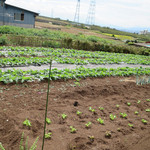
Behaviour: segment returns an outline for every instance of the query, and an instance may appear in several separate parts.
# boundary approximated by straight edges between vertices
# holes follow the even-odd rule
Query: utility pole
[[[77,1],[77,2],[75,15],[74,19],[74,23],[75,22],[79,23],[80,9],[80,0]]]
[[[94,25],[95,23],[95,12],[96,4],[96,0],[91,0],[90,3],[90,5],[87,17],[86,22],[86,24],[90,25]]]

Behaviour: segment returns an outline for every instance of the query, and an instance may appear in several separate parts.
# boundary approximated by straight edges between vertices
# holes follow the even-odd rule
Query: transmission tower
[[[86,24],[90,25],[94,25],[95,21],[95,12],[96,4],[96,0],[91,0],[90,3],[90,5],[87,17],[86,22]]]
[[[75,16],[74,18],[74,22],[75,22],[79,23],[79,19],[80,11],[80,0],[77,1]]]

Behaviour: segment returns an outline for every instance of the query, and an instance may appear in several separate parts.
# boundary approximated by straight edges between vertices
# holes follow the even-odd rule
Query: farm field
[[[88,78],[79,81],[78,85],[75,80],[63,81],[58,81],[52,82],[49,102],[48,113],[47,117],[51,119],[51,124],[47,125],[46,133],[51,132],[51,139],[46,139],[45,144],[45,149],[69,150],[75,149],[76,150],[104,150],[108,149],[113,150],[140,150],[149,149],[150,145],[149,139],[150,131],[150,118],[149,113],[145,110],[150,108],[150,104],[149,100],[150,96],[150,85],[136,86],[134,77],[108,77],[104,78]],[[38,135],[39,136],[39,140],[37,144],[37,150],[41,149],[44,121],[44,111],[46,96],[47,82],[41,82],[39,83],[29,83],[8,85],[0,84],[0,99],[1,103],[0,108],[0,140],[5,148],[11,150],[17,150],[19,146],[21,136],[23,131],[25,133],[25,137],[29,136],[29,145],[32,145]],[[22,125],[26,118],[30,121],[32,126],[30,128]],[[76,133],[71,133],[70,125],[77,129]],[[104,122],[102,124],[96,120],[100,117]],[[62,113],[67,115],[66,119],[62,119]],[[111,114],[115,116],[114,120],[109,119]],[[92,123],[87,128],[85,124],[90,122]],[[143,119],[148,122],[144,124],[141,120]],[[128,114],[123,117],[120,113]],[[82,113],[77,115],[77,111]],[[107,133],[111,134],[107,138]]]
[[[0,141],[7,150],[19,150],[19,148],[22,132],[24,132],[24,144],[28,135],[29,137],[28,145],[32,145],[38,136],[37,150],[41,149],[44,124],[44,118],[47,89],[47,81],[49,77],[49,63],[53,60],[50,91],[49,97],[48,118],[51,120],[47,124],[46,133],[45,150],[127,150],[148,150],[150,147],[150,100],[150,56],[105,52],[95,51],[87,51],[64,48],[60,49],[36,47],[7,47],[2,46],[0,49],[0,134]],[[25,120],[29,120],[28,125],[23,124]],[[65,66],[70,65],[69,69]]]

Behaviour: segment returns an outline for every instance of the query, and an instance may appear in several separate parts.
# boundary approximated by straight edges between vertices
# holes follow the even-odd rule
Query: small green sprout
[[[70,133],[76,133],[77,129],[72,126],[70,126]]]
[[[150,109],[147,109],[144,111],[149,112],[150,112]]]
[[[45,134],[45,139],[50,139],[52,134],[50,131],[49,133]]]
[[[5,149],[0,141],[0,148],[1,150],[5,150]]]
[[[143,124],[147,124],[148,121],[144,119],[141,120]]]
[[[77,115],[81,115],[83,113],[79,111],[76,112]]]
[[[65,120],[67,117],[67,115],[65,114],[63,114],[61,115],[63,120]]]
[[[141,102],[142,101],[138,100],[137,104],[140,104]]]
[[[145,100],[148,102],[150,102],[150,99]]]
[[[100,118],[97,119],[97,120],[100,124],[104,124],[104,120],[103,120]]]
[[[133,127],[133,124],[128,123],[129,128],[130,127]]]
[[[90,111],[94,113],[95,111],[96,110],[91,108],[93,107],[89,107],[89,111]]]
[[[111,131],[106,131],[105,133],[105,137],[108,138],[112,137],[111,136]]]
[[[113,120],[116,118],[116,115],[110,114],[110,119]]]
[[[89,122],[85,124],[86,128],[89,128],[90,127],[92,123],[90,122]]]
[[[51,120],[48,118],[46,118],[46,120],[47,124],[51,124]]]
[[[127,118],[127,114],[125,113],[120,113],[121,117],[126,118]]]
[[[31,123],[27,118],[23,123],[23,125],[30,127],[31,127]]]
[[[116,107],[119,108],[121,106],[117,104]]]
[[[94,142],[95,137],[93,136],[88,136],[88,137],[92,143],[93,142]]]
[[[140,113],[137,111],[135,111],[135,115],[138,115]]]
[[[99,107],[99,110],[103,111],[105,109],[103,107]]]
[[[128,102],[127,105],[130,106],[131,106],[131,103]]]

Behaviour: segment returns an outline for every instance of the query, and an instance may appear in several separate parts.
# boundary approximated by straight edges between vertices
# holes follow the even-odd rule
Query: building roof
[[[12,4],[5,3],[5,5],[10,6],[12,7],[21,9],[35,14],[35,15],[39,15],[39,13],[29,10],[16,6],[10,5]]]

